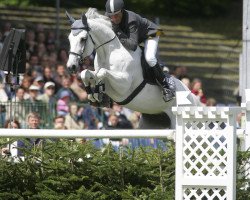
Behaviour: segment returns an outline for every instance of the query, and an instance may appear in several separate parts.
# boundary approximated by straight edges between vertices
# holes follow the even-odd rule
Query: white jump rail
[[[44,129],[0,129],[0,137],[16,137],[23,138],[21,137],[34,138],[166,138],[170,140],[173,140],[175,136],[175,130],[161,130],[163,129],[157,130],[142,130],[144,129],[138,130],[64,130]]]

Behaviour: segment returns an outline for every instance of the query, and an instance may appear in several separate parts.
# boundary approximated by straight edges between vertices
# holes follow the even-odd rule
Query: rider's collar
[[[76,20],[71,26],[71,30],[73,35],[75,36],[77,35],[83,30],[89,31],[90,29],[90,28],[82,23],[82,20]]]

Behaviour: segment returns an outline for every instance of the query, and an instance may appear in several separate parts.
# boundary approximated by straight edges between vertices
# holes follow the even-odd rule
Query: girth
[[[134,98],[134,97],[138,95],[145,86],[147,82],[146,80],[143,80],[141,84],[129,95],[126,99],[120,102],[115,102],[120,105],[125,105],[131,102]]]

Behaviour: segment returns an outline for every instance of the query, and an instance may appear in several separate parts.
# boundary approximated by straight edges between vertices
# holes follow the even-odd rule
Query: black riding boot
[[[167,73],[164,73],[162,69],[159,65],[158,62],[153,68],[155,78],[160,86],[161,86],[163,90],[164,100],[167,102],[174,98],[175,96],[175,89],[176,91],[175,83],[172,76]]]

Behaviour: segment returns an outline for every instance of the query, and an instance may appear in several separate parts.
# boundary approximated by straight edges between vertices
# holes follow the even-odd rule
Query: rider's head
[[[123,0],[107,0],[106,4],[105,8],[106,6],[106,15],[109,16],[112,22],[112,23],[117,24],[119,24],[121,22],[123,13],[122,12],[124,7],[124,3]]]

